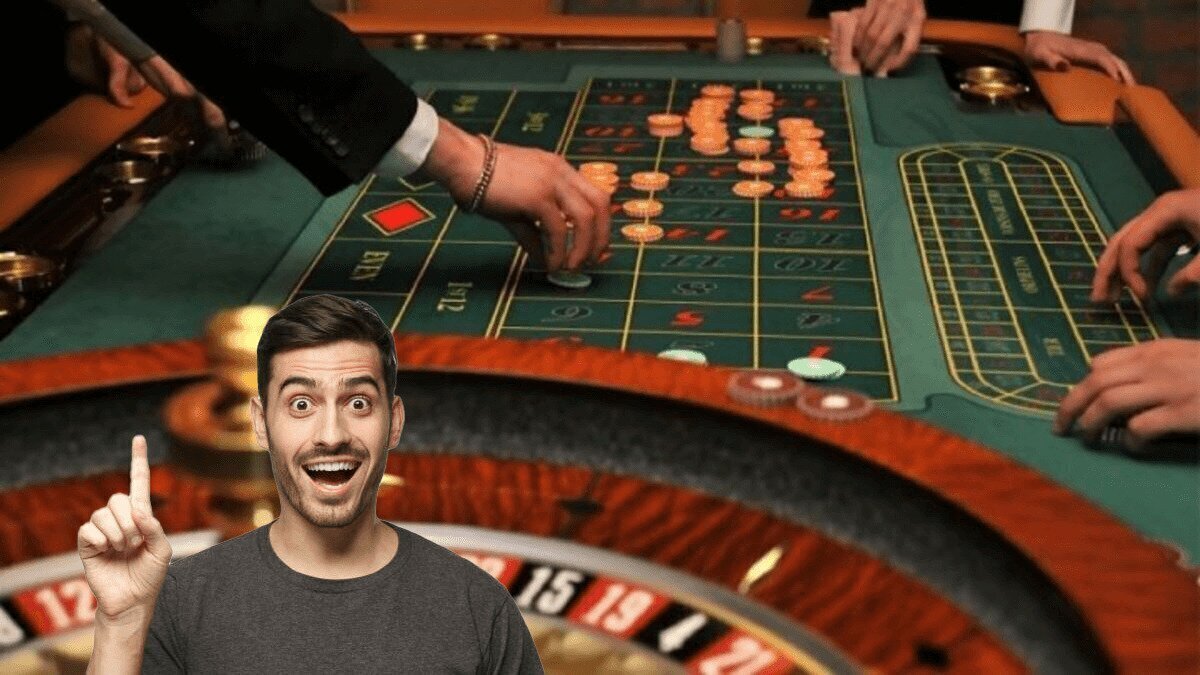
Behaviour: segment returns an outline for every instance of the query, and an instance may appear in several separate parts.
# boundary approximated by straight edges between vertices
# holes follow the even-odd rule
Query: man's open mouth
[[[330,488],[337,488],[343,486],[351,480],[362,463],[354,460],[342,460],[338,461],[323,461],[307,464],[302,467],[312,480],[320,486]]]

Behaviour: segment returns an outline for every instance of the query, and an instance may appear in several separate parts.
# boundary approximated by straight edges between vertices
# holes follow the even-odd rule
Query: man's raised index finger
[[[149,492],[149,486],[150,474],[147,455],[147,445],[145,437],[141,435],[135,435],[132,442],[130,473],[130,498],[133,506],[148,515],[152,515],[152,510]]]

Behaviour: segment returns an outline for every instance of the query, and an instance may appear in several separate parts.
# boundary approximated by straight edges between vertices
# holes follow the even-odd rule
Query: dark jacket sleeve
[[[415,113],[417,99],[413,92],[364,48],[359,39],[334,18],[315,8],[309,0],[104,0],[107,7],[215,103],[295,167],[326,195],[338,191],[364,177],[405,132]]]
[[[865,0],[814,0],[810,4],[808,12],[808,16],[816,18],[827,18],[830,12],[850,10],[865,5]]]

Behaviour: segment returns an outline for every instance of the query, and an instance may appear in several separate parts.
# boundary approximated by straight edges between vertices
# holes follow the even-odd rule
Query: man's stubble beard
[[[281,453],[274,452],[269,427],[264,422],[264,427],[268,442],[270,461],[278,492],[300,516],[316,527],[327,528],[345,527],[359,518],[368,505],[375,505],[376,498],[386,467],[386,461],[381,460],[371,470],[356,503],[331,505],[317,503],[310,508],[305,505],[301,491],[291,470],[280,458]]]

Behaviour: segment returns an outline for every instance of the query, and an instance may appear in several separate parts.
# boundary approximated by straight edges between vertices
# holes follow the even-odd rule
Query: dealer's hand
[[[872,72],[878,76],[883,76],[906,65],[917,54],[926,14],[923,0],[868,0],[857,20],[853,36],[854,50],[858,60],[864,70]]]
[[[1050,31],[1030,31],[1024,34],[1026,59],[1032,64],[1055,70],[1065,70],[1071,65],[1082,65],[1097,68],[1119,82],[1128,85],[1137,83],[1127,63],[1116,55],[1103,44],[1074,37],[1066,34]]]
[[[495,172],[479,209],[479,213],[503,223],[534,260],[544,260],[548,271],[575,270],[586,262],[596,262],[609,245],[610,227],[609,196],[584,179],[561,156],[541,150],[497,142]],[[484,147],[480,140],[445,120],[440,118],[438,136],[422,169],[431,177],[447,188],[458,204],[464,205],[470,202],[484,162]],[[573,246],[567,251],[567,227],[573,231]]]

